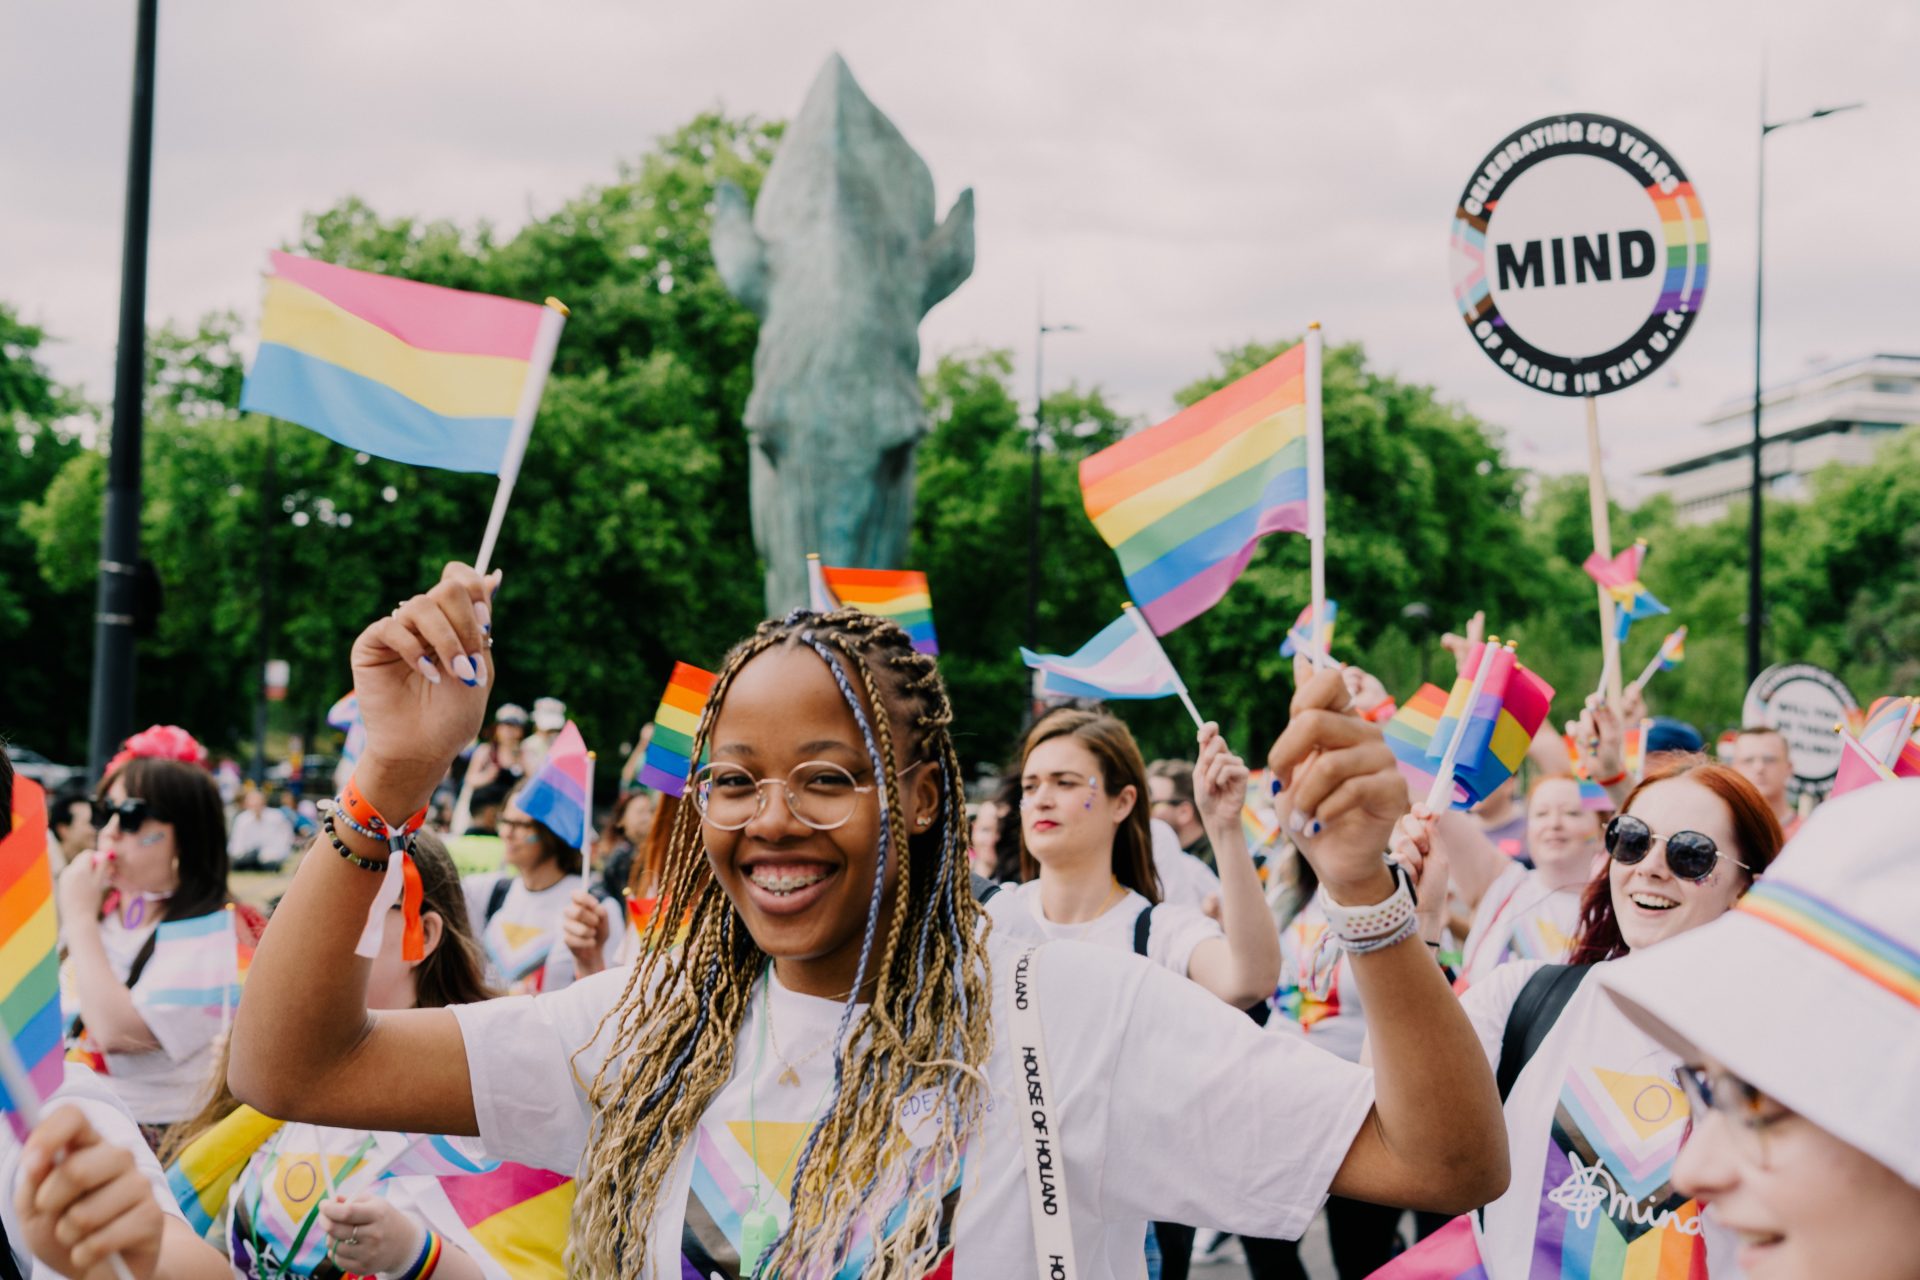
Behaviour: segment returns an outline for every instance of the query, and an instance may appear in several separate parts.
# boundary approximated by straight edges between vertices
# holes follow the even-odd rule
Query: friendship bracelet
[[[1413,917],[1408,916],[1398,928],[1386,935],[1366,940],[1341,939],[1341,946],[1350,955],[1368,954],[1395,946],[1415,936],[1418,927]]]
[[[1612,778],[1596,780],[1596,785],[1605,788],[1614,786],[1626,780],[1629,776],[1629,771],[1623,767],[1621,771]]]
[[[364,832],[369,839],[390,839],[395,835],[408,836],[419,830],[424,824],[428,812],[425,806],[396,828],[385,819],[364,796],[357,786],[357,779],[350,776],[335,802],[339,811],[347,815],[351,826],[356,832]]]
[[[383,831],[377,831],[356,821],[337,796],[331,803],[329,814],[345,825],[349,830],[367,840],[384,843],[385,837]]]
[[[359,868],[384,875],[387,869],[387,863],[361,857],[353,853],[340,838],[335,827],[336,810],[330,810],[323,819],[322,826],[327,837],[341,857]]]
[[[395,1276],[394,1280],[426,1280],[434,1274],[441,1259],[444,1247],[442,1237],[430,1227],[427,1227],[420,1254],[406,1269]]]

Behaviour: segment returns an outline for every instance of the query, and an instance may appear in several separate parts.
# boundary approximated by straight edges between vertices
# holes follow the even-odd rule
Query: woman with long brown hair
[[[348,1274],[416,1276],[415,1262],[431,1263],[434,1277],[502,1277],[504,1272],[471,1239],[440,1188],[435,1169],[457,1172],[463,1160],[476,1169],[485,1163],[476,1151],[419,1135],[276,1121],[240,1104],[228,1087],[224,1061],[201,1113],[169,1132],[161,1152],[195,1226],[225,1244],[234,1275],[249,1280],[293,1276],[331,1279]],[[416,840],[413,857],[422,881],[423,958],[406,961],[397,919],[368,968],[367,1004],[376,1009],[433,1009],[485,1000],[493,994],[484,981],[484,963],[471,931],[457,870],[440,839],[424,831]]]
[[[61,975],[70,1055],[92,1067],[150,1134],[189,1115],[212,1066],[214,1041],[223,1028],[221,1009],[182,996],[181,991],[237,984],[240,946],[253,943],[258,916],[249,909],[230,910],[225,816],[215,781],[203,768],[176,760],[138,756],[108,772],[96,803],[97,849],[74,859],[60,875],[58,898],[66,956]]]
[[[703,766],[674,825],[663,894],[693,912],[685,945],[644,950],[631,969],[592,976],[560,992],[455,1009],[368,1012],[363,977],[348,960],[383,878],[325,851],[304,861],[254,962],[234,1038],[231,1078],[237,1094],[270,1111],[366,1125],[481,1135],[492,1154],[578,1174],[569,1266],[579,1276],[994,1277],[1057,1274],[1100,1280],[1137,1273],[1147,1218],[1207,1213],[1236,1231],[1297,1236],[1328,1190],[1461,1211],[1498,1193],[1506,1177],[1490,1071],[1475,1055],[1472,1028],[1413,934],[1412,901],[1381,855],[1406,791],[1378,729],[1346,713],[1340,678],[1327,673],[1302,688],[1267,764],[1285,784],[1281,815],[1315,832],[1307,850],[1336,903],[1378,1026],[1373,1074],[1262,1029],[1198,986],[1112,950],[1063,944],[1021,950],[991,936],[970,893],[962,777],[940,671],[894,622],[867,613],[796,613],[762,626],[722,664],[692,747]],[[368,816],[406,825],[485,711],[482,688],[423,678],[419,664],[489,651],[477,606],[490,609],[493,637],[506,635],[491,579],[454,564],[435,587],[361,633],[352,659],[369,741],[353,782]],[[350,833],[349,855],[378,867],[390,844]]]
[[[1609,961],[1646,950],[1725,915],[1770,864],[1782,846],[1781,828],[1757,790],[1740,774],[1695,755],[1669,758],[1635,786],[1603,834],[1609,861],[1583,892],[1580,927],[1568,966],[1514,960],[1495,969],[1462,997],[1489,1062],[1497,1067],[1515,1176],[1509,1191],[1476,1215],[1471,1228],[1488,1275],[1643,1275],[1697,1280],[1730,1270],[1735,1241],[1703,1220],[1700,1203],[1674,1188],[1671,1169],[1687,1127],[1688,1109],[1674,1075],[1680,1059],[1635,1025],[1586,976]]]

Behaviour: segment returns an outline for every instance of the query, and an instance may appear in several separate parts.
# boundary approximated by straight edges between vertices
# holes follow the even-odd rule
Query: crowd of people
[[[458,565],[358,638],[351,661],[366,743],[298,856],[294,821],[257,790],[224,799],[199,743],[173,729],[139,736],[90,791],[50,797],[49,859],[57,869],[65,1076],[44,1121],[22,1142],[0,1131],[0,1276],[217,1276],[1135,1277],[1176,1280],[1209,1251],[1236,1250],[1259,1279],[1306,1277],[1297,1240],[1322,1213],[1338,1279],[1919,1277],[1920,781],[1881,782],[1806,814],[1790,797],[1786,743],[1772,729],[1743,730],[1717,761],[1694,728],[1593,699],[1563,734],[1544,730],[1524,770],[1471,809],[1428,810],[1381,736],[1393,701],[1365,671],[1299,664],[1288,721],[1250,763],[1209,723],[1188,758],[1147,761],[1121,716],[1094,705],[1037,714],[996,779],[969,789],[938,664],[877,615],[801,612],[762,624],[719,668],[683,796],[637,785],[637,751],[588,841],[535,802],[564,706],[488,708],[499,579]],[[272,903],[240,901],[230,876],[242,863],[298,866]],[[225,968],[240,998],[182,999],[186,979]],[[1638,768],[1627,768],[1625,724],[1652,720]],[[485,869],[455,866],[476,834],[492,838]]]

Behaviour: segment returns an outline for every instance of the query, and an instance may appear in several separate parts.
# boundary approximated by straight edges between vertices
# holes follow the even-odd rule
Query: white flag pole
[[[1459,753],[1466,729],[1500,647],[1496,637],[1489,636],[1484,644],[1480,662],[1475,672],[1467,700],[1448,743],[1427,798],[1427,807],[1435,813],[1451,807],[1453,781]]]
[[[1148,639],[1159,654],[1173,680],[1178,696],[1190,714],[1196,727],[1203,727],[1205,722],[1191,698],[1185,685],[1176,668],[1166,654],[1157,635],[1139,610],[1130,602],[1123,602],[1123,611]]]
[[[1326,619],[1325,546],[1326,531],[1322,404],[1322,371],[1323,339],[1320,324],[1316,320],[1307,330],[1304,378],[1308,487],[1308,533],[1310,544],[1311,609],[1311,631],[1316,647],[1321,646]],[[1323,647],[1313,658],[1316,667],[1324,669],[1333,664]]]
[[[13,1107],[29,1130],[37,1127],[44,1115],[35,1087],[17,1051],[11,1035],[0,1029],[0,1081]],[[132,1274],[118,1253],[108,1255],[107,1260],[117,1280],[133,1280]]]
[[[1655,656],[1643,671],[1632,683],[1632,687],[1643,689],[1647,683],[1658,670],[1668,654],[1670,641],[1677,637],[1684,643],[1687,628],[1683,625],[1663,641]]]
[[[1287,634],[1294,645],[1296,653],[1305,657],[1317,667],[1337,667],[1341,665],[1303,631],[1296,627]]]
[[[560,336],[570,311],[558,300],[549,296],[529,361],[526,380],[498,477],[496,494],[474,568],[483,576],[488,572],[537,413]]]

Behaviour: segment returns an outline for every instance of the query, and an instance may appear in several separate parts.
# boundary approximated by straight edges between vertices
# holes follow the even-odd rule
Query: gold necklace
[[[1066,936],[1065,940],[1080,941],[1128,891],[1115,877],[1112,891],[1092,917],[1080,923],[1076,932]],[[1041,915],[1044,917],[1044,906]]]
[[[838,1034],[829,1034],[796,1061],[790,1061],[780,1047],[773,1019],[773,1002],[771,996],[771,985],[775,980],[770,966],[766,980],[769,985],[765,1002],[766,1022],[771,1049],[784,1068],[775,1080],[780,1086],[797,1087],[801,1084],[798,1068],[805,1065],[836,1040]],[[833,999],[840,1000],[852,995],[851,991]]]

